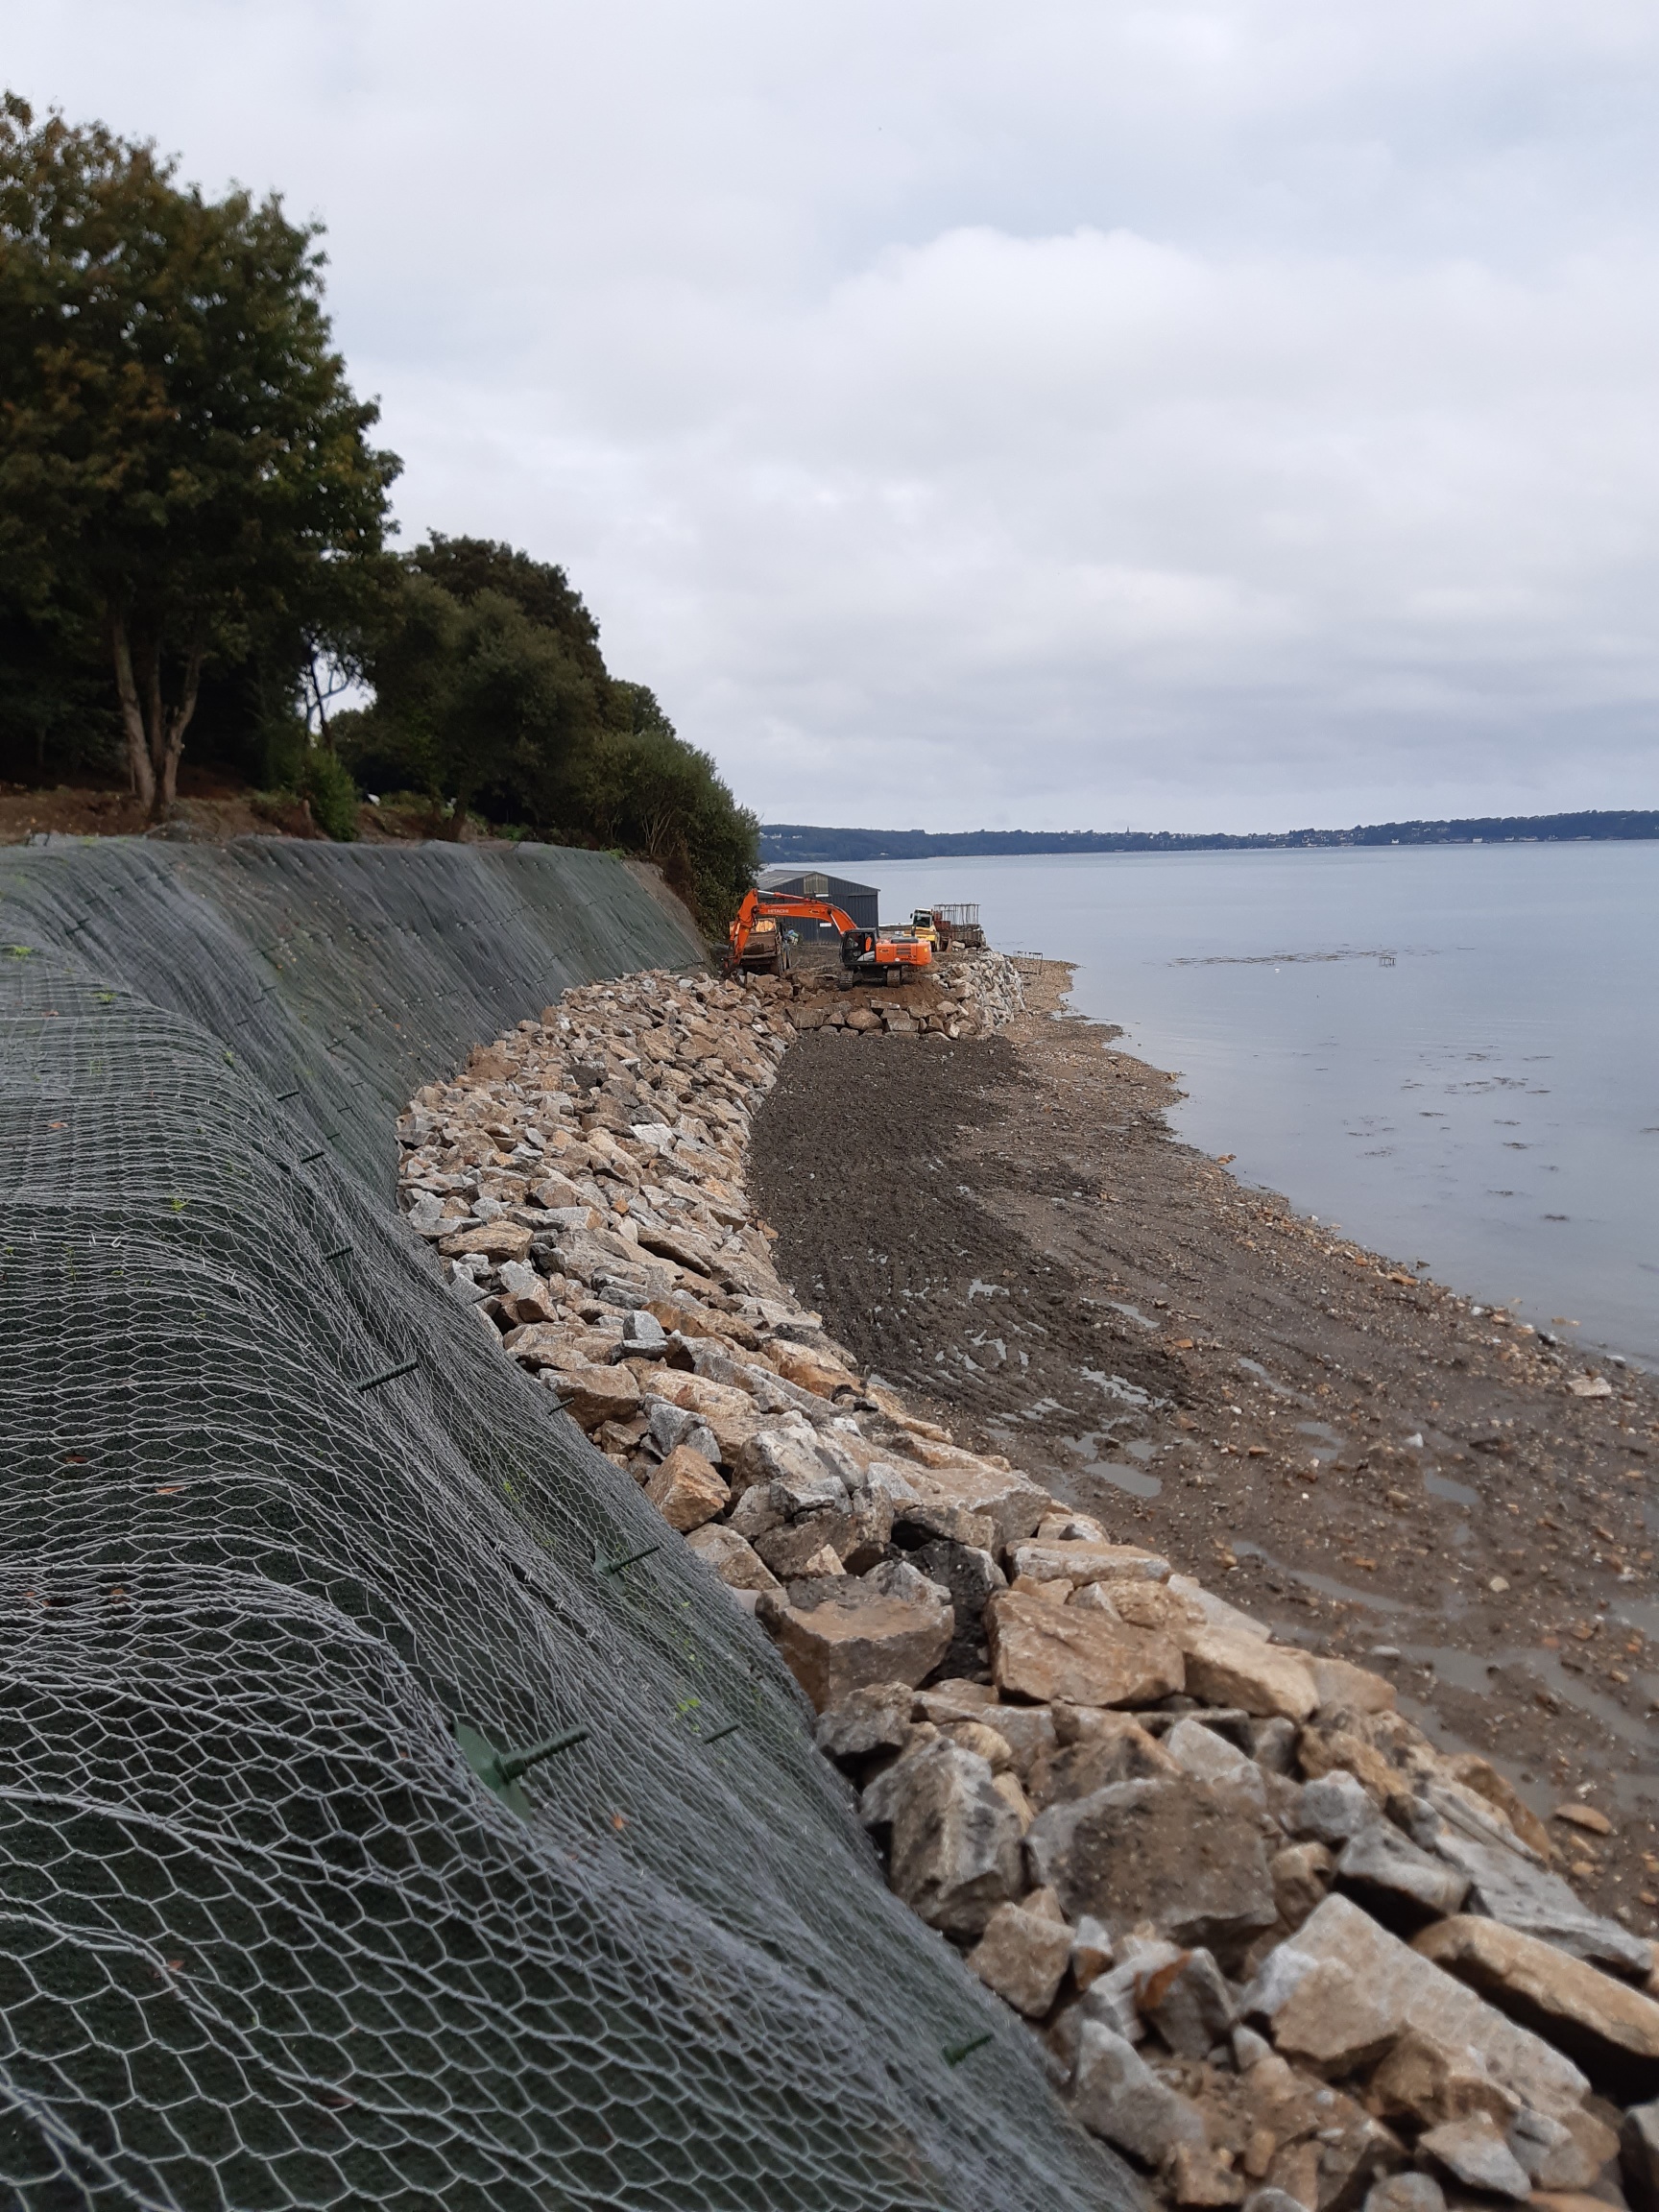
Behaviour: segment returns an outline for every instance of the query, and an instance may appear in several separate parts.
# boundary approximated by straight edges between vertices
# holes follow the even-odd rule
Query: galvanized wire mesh
[[[798,1693],[729,1596],[456,1303],[392,1207],[393,1117],[417,1086],[574,980],[697,956],[691,937],[619,865],[587,854],[368,851],[252,841],[218,850],[123,842],[0,856],[0,2201],[38,2212],[63,2207],[717,2208],[1096,2207],[1129,2200],[1122,2172],[1061,2117],[1030,2040],[882,1886],[840,1781],[811,1748]],[[589,1738],[526,1776],[527,1823],[481,1784],[451,1732],[461,1719],[502,1747],[581,1724]],[[946,2055],[990,2028],[997,2039],[953,2068]]]

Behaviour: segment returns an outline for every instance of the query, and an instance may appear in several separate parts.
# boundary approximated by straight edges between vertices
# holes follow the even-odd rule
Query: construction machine
[[[730,927],[726,965],[729,974],[744,971],[784,974],[790,967],[790,947],[781,924],[792,919],[828,923],[839,931],[844,984],[865,976],[887,983],[927,971],[931,963],[931,947],[926,941],[896,933],[860,928],[843,909],[823,899],[750,890],[746,895]]]

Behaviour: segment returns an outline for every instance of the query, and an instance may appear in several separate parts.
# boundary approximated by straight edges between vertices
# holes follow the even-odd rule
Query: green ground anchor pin
[[[650,1556],[662,1549],[661,1543],[654,1543],[614,1560],[607,1560],[599,1544],[595,1541],[593,1554],[595,1568],[603,1575],[613,1575]]]
[[[970,2056],[995,2039],[993,2032],[987,2031],[959,2045],[946,2047],[942,2055],[948,2066],[956,2067]]]
[[[586,1740],[590,1732],[585,1727],[574,1727],[531,1745],[512,1750],[498,1750],[478,1731],[459,1719],[453,1724],[457,1743],[479,1780],[521,1818],[529,1819],[533,1811],[531,1800],[519,1785],[519,1778],[532,1767]]]
[[[378,1387],[413,1372],[420,1366],[420,1360],[413,1358],[354,1383],[353,1388],[360,1393]]]
[[[300,1156],[298,1164],[302,1165],[311,1164],[325,1157],[325,1147],[320,1147],[303,1155]]]
[[[348,1243],[322,1255],[323,1260],[326,1262],[341,1259],[352,1253],[354,1249],[353,1244]]]
[[[706,1744],[711,1744],[737,1731],[741,1725],[740,1721],[733,1720],[703,1739]]]
[[[301,1095],[301,1087],[296,1087],[276,1095],[276,1102],[283,1102]]]

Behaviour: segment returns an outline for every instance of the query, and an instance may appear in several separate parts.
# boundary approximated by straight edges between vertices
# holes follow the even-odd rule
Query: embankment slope
[[[442,2203],[445,2208],[1094,2206],[1131,2200],[1120,2168],[1064,2121],[1030,2126],[1047,2094],[1036,2055],[960,2074],[943,2056],[997,2014],[882,1882],[840,1784],[812,1747],[799,1695],[760,1635],[662,1529],[641,1494],[512,1368],[392,1209],[396,1113],[419,1086],[576,981],[698,957],[690,932],[624,868],[596,854],[372,850],[252,841],[222,849],[125,842],[9,854],[0,872],[0,1302],[5,1790],[0,1792],[0,2003],[8,2021],[0,2179],[19,2206]],[[586,1727],[536,1786],[527,1823],[478,1783],[450,1732],[461,1719],[500,1747]],[[690,1713],[741,1723],[715,1746],[687,1725]]]

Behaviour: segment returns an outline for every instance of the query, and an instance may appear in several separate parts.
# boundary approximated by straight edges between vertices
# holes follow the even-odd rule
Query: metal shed
[[[799,896],[826,899],[842,908],[859,928],[878,927],[878,888],[817,871],[783,870],[773,868],[761,872],[760,888],[766,891],[783,892]],[[827,942],[836,935],[831,926],[802,921],[792,924],[804,943],[812,941],[813,933]]]

